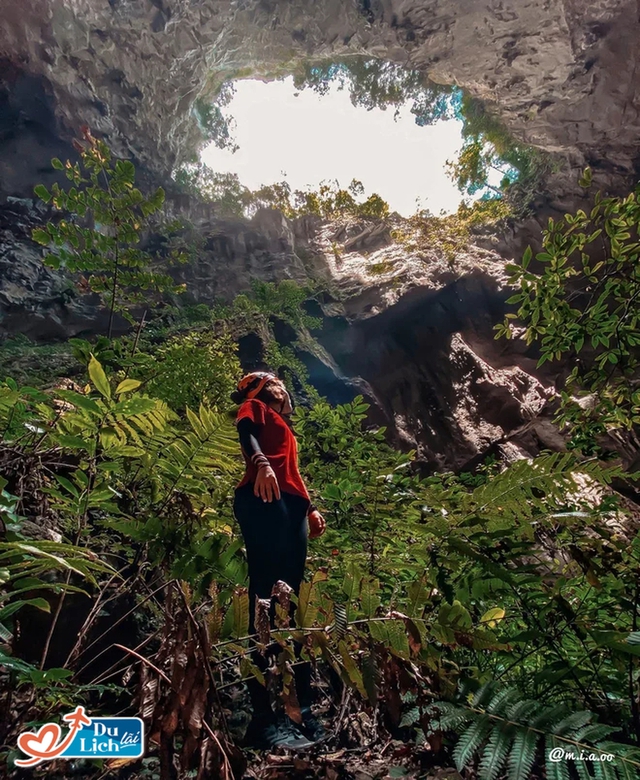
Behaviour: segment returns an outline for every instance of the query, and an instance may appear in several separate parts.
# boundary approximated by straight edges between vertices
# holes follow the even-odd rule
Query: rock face
[[[472,245],[450,262],[433,250],[414,250],[390,238],[375,237],[377,248],[369,251],[365,248],[354,249],[354,238],[377,229],[356,224],[337,227],[333,225],[320,226],[315,245],[323,254],[338,300],[324,305],[325,326],[316,336],[346,376],[361,376],[399,445],[417,450],[421,459],[431,468],[459,469],[537,416],[552,395],[553,376],[536,371],[537,356],[518,340],[496,343],[492,326],[504,315],[510,293],[501,256]]]
[[[640,79],[636,78],[640,24],[637,3],[630,0],[327,0],[311,3],[300,0],[27,0],[0,0],[0,292],[1,332],[23,332],[41,340],[104,330],[104,317],[92,299],[78,297],[65,278],[42,269],[39,251],[29,240],[31,228],[45,217],[30,200],[35,183],[55,180],[49,158],[72,156],[70,142],[84,123],[106,138],[117,154],[133,158],[149,181],[165,181],[174,166],[194,154],[202,140],[194,112],[196,100],[210,96],[228,76],[265,76],[286,72],[304,59],[366,54],[422,70],[438,82],[459,84],[494,109],[515,137],[554,153],[558,163],[543,209],[562,212],[575,205],[575,172],[586,164],[593,166],[596,183],[612,191],[623,191],[638,173]],[[308,218],[291,223],[275,211],[260,212],[251,222],[222,220],[190,204],[191,215],[204,242],[197,263],[175,270],[196,301],[207,302],[246,290],[251,278],[267,280],[322,278],[333,292],[321,303],[325,326],[316,336],[322,348],[299,351],[318,387],[340,401],[362,390],[374,403],[374,419],[388,424],[397,442],[417,449],[430,468],[459,468],[516,435],[525,450],[563,446],[546,419],[555,376],[535,371],[536,357],[520,342],[496,343],[492,326],[502,317],[508,292],[500,256],[474,246],[449,262],[435,252],[417,255],[393,239],[387,225],[324,225]],[[503,253],[515,252],[539,230],[536,219],[500,247]]]
[[[128,153],[162,175],[193,152],[199,137],[192,109],[198,97],[209,95],[228,74],[248,75],[281,72],[303,58],[365,53],[423,70],[438,81],[459,84],[494,107],[516,137],[562,155],[573,168],[589,162],[609,184],[634,175],[636,171],[640,97],[636,73],[640,24],[636,0],[345,0],[250,0],[240,3],[227,0],[25,0],[0,0],[3,24],[0,34],[0,54],[4,84],[17,89],[23,78],[32,80],[51,103],[62,134],[74,134],[82,123],[105,135],[118,151]]]

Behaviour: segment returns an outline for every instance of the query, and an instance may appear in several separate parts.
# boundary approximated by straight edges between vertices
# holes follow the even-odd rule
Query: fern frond
[[[145,441],[145,450],[149,456],[149,470],[151,479],[159,482],[167,500],[173,491],[179,490],[199,499],[215,486],[220,474],[232,474],[238,467],[236,432],[230,422],[222,415],[201,406],[199,414],[187,409],[191,430],[169,430],[155,433]]]
[[[479,776],[485,780],[496,780],[505,762],[514,737],[515,727],[511,724],[499,722],[494,727],[479,766]]]
[[[529,716],[534,712],[539,711],[540,707],[539,703],[531,700],[521,700],[509,706],[506,712],[507,718],[512,721],[523,723],[526,723]]]
[[[614,764],[620,780],[637,780],[640,775],[640,748],[611,741],[599,742],[596,750],[615,755],[615,760]]]
[[[439,702],[436,704],[432,705],[426,709],[427,713],[432,715],[441,730],[456,730],[461,726],[469,722],[473,718],[473,713],[469,710],[458,706],[449,702]]]
[[[554,755],[553,751],[559,749],[566,750],[566,743],[557,739],[554,735],[549,735],[545,741],[545,770],[547,780],[569,780],[570,776],[569,772],[568,763],[564,758],[558,761],[552,760],[551,756]]]
[[[602,761],[595,761],[591,763],[596,780],[618,780],[618,775],[614,763],[604,760]]]
[[[471,705],[472,707],[476,708],[484,706],[486,702],[490,701],[497,686],[495,682],[492,681],[480,687],[472,700]]]
[[[537,514],[550,512],[548,510],[566,506],[568,494],[575,493],[578,486],[574,475],[578,473],[600,483],[606,482],[611,478],[598,462],[588,463],[578,463],[574,455],[566,452],[538,456],[533,461],[523,460],[518,461],[491,480],[476,489],[472,495],[479,514],[491,513],[498,510],[501,518],[510,519],[521,523]]]
[[[572,763],[576,770],[580,780],[592,780],[592,776],[589,771],[589,764],[592,762],[587,762],[582,760],[578,758],[573,760]]]
[[[461,736],[454,750],[452,755],[457,768],[460,771],[466,766],[486,738],[493,725],[491,719],[485,715],[479,715]]]
[[[509,758],[508,762],[509,776],[509,780],[529,780],[531,769],[535,760],[537,743],[540,737],[538,733],[530,729],[517,731]]]
[[[497,693],[488,704],[486,710],[488,713],[500,715],[506,715],[510,705],[519,697],[519,693],[516,689],[508,688],[504,688]]]
[[[573,739],[580,742],[596,743],[613,733],[619,730],[618,728],[598,723],[588,723],[573,734]]]
[[[536,728],[542,730],[553,731],[554,726],[562,720],[566,716],[567,708],[565,704],[559,703],[543,710],[537,716],[533,718],[529,724],[532,728]]]
[[[544,748],[544,761],[546,780],[569,780],[573,770],[580,780],[638,780],[640,776],[640,749],[602,739],[618,729],[594,721],[598,717],[588,711],[569,712],[566,702],[541,707],[539,703],[528,699],[518,700],[519,692],[512,688],[499,688],[495,679],[479,688],[470,705],[455,706],[448,703],[435,703],[429,710],[442,710],[445,727],[458,730],[462,722],[474,718],[461,735],[452,755],[460,772],[480,753],[479,776],[484,780],[497,780],[506,771],[509,780],[528,780],[540,746]],[[589,754],[599,755],[612,754],[616,762],[597,761],[588,759]],[[462,714],[465,710],[468,714],[466,720]]]
[[[580,728],[590,724],[593,716],[591,712],[585,711],[579,711],[569,715],[558,723],[553,728],[553,734],[560,736],[570,736],[575,739],[575,731]]]
[[[640,768],[631,764],[623,760],[616,762],[616,777],[620,780],[637,780],[640,775]]]

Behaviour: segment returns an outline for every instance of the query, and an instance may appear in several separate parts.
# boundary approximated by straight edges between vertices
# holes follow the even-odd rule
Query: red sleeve
[[[255,399],[249,399],[241,405],[237,413],[236,422],[242,419],[248,418],[257,425],[264,425],[265,421],[265,405],[262,401]]]

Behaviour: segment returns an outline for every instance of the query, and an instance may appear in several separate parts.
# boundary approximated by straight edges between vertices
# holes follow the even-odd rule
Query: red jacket
[[[236,422],[247,417],[259,428],[256,437],[262,451],[267,458],[275,474],[281,491],[300,496],[310,500],[308,492],[299,472],[296,440],[290,428],[280,414],[258,399],[249,399],[239,407]],[[255,482],[257,470],[243,449],[243,455],[246,467],[245,474],[237,487]]]

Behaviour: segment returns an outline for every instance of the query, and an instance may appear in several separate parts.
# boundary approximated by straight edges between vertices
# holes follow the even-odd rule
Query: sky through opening
[[[418,126],[410,110],[410,102],[401,107],[398,118],[394,120],[395,108],[369,110],[351,105],[348,91],[333,85],[327,95],[321,96],[309,89],[297,91],[290,76],[285,80],[266,83],[254,80],[243,80],[236,83],[236,93],[223,112],[235,119],[234,137],[239,149],[234,153],[211,144],[202,152],[202,161],[219,173],[237,173],[240,182],[251,189],[285,179],[292,189],[316,188],[322,180],[337,180],[345,189],[354,177],[364,184],[366,195],[376,192],[403,216],[410,216],[418,208],[427,208],[434,214],[455,212],[463,196],[446,174],[445,162],[456,158],[462,143],[462,122],[454,119],[423,127]]]

